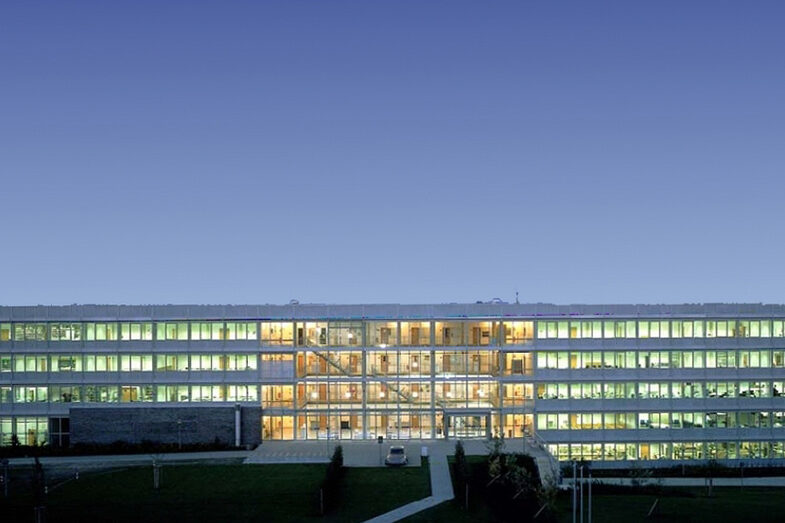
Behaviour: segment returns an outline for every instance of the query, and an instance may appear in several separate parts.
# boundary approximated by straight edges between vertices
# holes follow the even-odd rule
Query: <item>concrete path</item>
[[[52,456],[39,458],[40,463],[47,467],[65,466],[78,467],[95,467],[137,465],[146,465],[152,462],[153,457],[167,463],[186,463],[204,461],[240,460],[247,458],[251,451],[214,451],[210,452],[191,452],[156,454],[108,455],[82,456]],[[32,466],[35,458],[29,457],[22,458],[9,458],[9,465],[13,467],[20,466]]]
[[[437,446],[433,451],[429,448],[431,491],[431,496],[422,499],[402,506],[371,519],[365,523],[391,523],[405,518],[455,498],[446,454],[444,446]]]
[[[646,484],[660,484],[664,486],[679,487],[706,487],[706,479],[699,478],[671,477],[669,478],[643,478],[640,482]],[[785,486],[785,477],[751,477],[743,479],[743,486],[768,487],[780,487]],[[713,487],[742,486],[742,478],[713,478]],[[632,478],[594,478],[594,483],[601,483],[619,485],[632,485]],[[572,477],[569,480],[565,479],[565,483],[572,484]]]
[[[455,440],[425,440],[417,443],[428,447],[430,456],[431,496],[422,499],[397,508],[367,521],[366,523],[391,523],[405,518],[454,498],[454,495],[447,456],[454,454]],[[526,452],[533,456],[537,463],[542,482],[551,481],[555,478],[553,459],[547,454],[547,450],[539,447],[536,443],[530,440],[514,439],[505,441],[504,452],[512,453],[517,452]],[[488,440],[462,440],[466,455],[487,455],[489,451]]]
[[[385,442],[380,446],[376,441],[338,441],[332,440],[328,442],[290,441],[270,441],[258,446],[247,458],[243,463],[250,464],[296,463],[328,463],[336,446],[340,444],[343,448],[344,466],[351,467],[375,467],[384,466],[383,461],[389,450],[390,446],[403,446],[409,460],[408,467],[420,467],[420,450],[424,442],[412,440],[403,441]]]

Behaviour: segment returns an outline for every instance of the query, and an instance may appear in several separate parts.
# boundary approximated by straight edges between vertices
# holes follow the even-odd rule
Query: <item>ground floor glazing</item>
[[[346,440],[377,439],[378,435],[390,439],[478,438],[487,438],[496,434],[512,437],[520,437],[525,433],[530,433],[533,421],[532,414],[504,414],[497,412],[480,410],[463,412],[390,410],[378,411],[345,410],[341,411],[314,411],[290,413],[262,413],[262,440],[316,440],[337,439]]]

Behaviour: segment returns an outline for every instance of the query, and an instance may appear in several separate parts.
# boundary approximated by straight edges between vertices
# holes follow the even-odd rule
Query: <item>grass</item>
[[[479,494],[470,491],[469,500],[469,510],[467,511],[462,503],[456,499],[446,502],[402,520],[407,523],[438,522],[443,521],[453,523],[474,522],[478,521],[497,522],[489,507]],[[465,457],[469,466],[480,465],[487,461],[487,456],[476,456],[470,455]],[[457,488],[452,468],[454,457],[450,456],[448,460],[454,489]]]
[[[653,516],[647,519],[647,513],[658,496],[626,494],[593,496],[593,520],[605,523],[661,522],[676,523],[706,523],[754,521],[758,523],[782,523],[785,510],[785,488],[755,488],[745,487],[744,491],[737,487],[715,487],[713,498],[705,497],[705,489],[672,489],[684,491],[685,496],[673,496],[659,497],[658,507]],[[499,522],[482,500],[476,500],[467,513],[456,501],[447,502],[403,520],[408,523],[439,522],[461,523],[476,521]],[[556,506],[557,522],[562,523],[572,523],[571,496],[563,493],[557,500]]]
[[[785,512],[785,488],[741,487],[715,487],[713,498],[706,497],[706,490],[701,488],[666,488],[667,495],[611,494],[593,496],[593,520],[605,523],[628,523],[653,521],[675,523],[705,523],[754,521],[758,523],[781,523]],[[405,519],[406,523],[439,522],[460,523],[478,521],[501,522],[481,496],[470,494],[468,511],[455,499]],[[559,523],[572,523],[571,498],[570,493],[561,493],[556,499],[555,516]],[[470,465],[484,461],[485,456],[466,456]],[[651,518],[646,517],[654,501],[659,498],[658,507]],[[526,521],[522,518],[515,521]]]
[[[427,467],[392,469],[346,469],[340,505],[335,512],[326,517],[319,517],[319,487],[325,473],[326,465],[293,464],[289,465],[188,465],[163,467],[163,486],[157,491],[152,488],[152,467],[138,467],[100,474],[83,475],[80,480],[68,482],[49,492],[47,503],[48,522],[74,522],[88,519],[92,522],[159,522],[182,521],[196,522],[235,521],[361,521],[430,494]],[[32,499],[29,492],[15,495],[8,500],[0,500],[0,513],[4,522],[32,520]]]
[[[671,496],[659,497],[657,510],[651,518],[645,518],[657,495],[633,495],[635,494],[593,496],[593,512],[595,520],[612,523],[616,522],[625,523],[640,521],[647,521],[704,523],[754,521],[758,523],[775,522],[782,522],[785,509],[785,488],[763,488],[715,487],[713,497],[707,498],[705,489],[692,488],[674,489],[683,491],[686,496]],[[568,494],[558,497],[557,505],[560,523],[572,522],[571,507],[571,499]]]

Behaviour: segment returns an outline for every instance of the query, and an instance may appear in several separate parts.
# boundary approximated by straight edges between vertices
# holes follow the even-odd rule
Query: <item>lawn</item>
[[[725,487],[715,487],[713,498],[706,497],[706,490],[699,488],[681,488],[665,489],[669,495],[639,495],[631,494],[593,495],[593,520],[604,523],[629,523],[643,521],[706,523],[754,521],[758,523],[779,523],[785,520],[785,488]],[[457,500],[449,501],[405,519],[406,523],[439,522],[462,523],[476,521],[501,522],[482,497],[470,494],[468,512]],[[556,502],[555,518],[560,523],[572,523],[571,495],[567,492],[559,495]],[[645,518],[654,501],[659,498],[658,507],[652,518]],[[485,457],[467,456],[470,465],[480,463]],[[520,518],[515,521],[526,521]]]
[[[325,474],[326,465],[196,465],[168,466],[163,469],[163,486],[157,491],[152,488],[152,467],[138,467],[100,474],[84,475],[77,481],[72,481],[50,491],[48,498],[48,522],[72,522],[88,520],[95,522],[159,522],[182,521],[196,522],[253,521],[361,521],[430,494],[427,467],[392,469],[346,469],[340,505],[335,512],[324,518],[319,516],[319,486]],[[0,513],[4,522],[33,520],[30,495],[16,495],[6,501],[0,500]]]
[[[470,492],[469,499],[469,507],[468,512],[458,500],[449,501],[404,519],[405,523],[438,522],[443,521],[453,523],[476,522],[476,521],[497,522],[490,508],[484,501],[480,493]],[[487,461],[487,456],[466,456],[467,461],[470,466],[479,465]],[[450,456],[448,460],[454,489],[457,487],[453,471],[454,457]]]
[[[628,523],[638,521],[647,521],[705,523],[754,521],[758,523],[771,522],[782,522],[785,511],[785,488],[763,488],[715,487],[713,497],[707,498],[705,489],[688,488],[676,489],[684,492],[686,496],[660,496],[657,509],[653,517],[647,519],[646,515],[658,495],[611,495],[593,496],[593,513],[595,521]],[[572,521],[571,508],[571,498],[567,495],[558,498],[559,522],[566,523]]]
[[[675,523],[708,523],[753,521],[757,523],[781,523],[785,512],[785,488],[745,488],[743,492],[738,488],[714,488],[714,498],[705,498],[705,491],[686,490],[696,497],[659,497],[658,509],[652,518],[645,517],[657,497],[648,495],[621,495],[593,496],[593,520],[602,523],[628,523],[653,521]],[[468,513],[452,500],[404,520],[408,523],[446,521],[452,523],[460,523],[476,521],[496,521],[486,505],[471,507]],[[572,523],[571,498],[563,495],[557,503],[559,523]]]

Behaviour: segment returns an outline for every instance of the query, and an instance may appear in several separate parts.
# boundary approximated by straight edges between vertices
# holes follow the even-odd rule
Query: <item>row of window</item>
[[[227,385],[130,385],[114,386],[92,385],[17,385],[13,386],[0,386],[0,403],[71,402],[196,401],[252,401],[257,399],[256,392],[250,397],[247,386]],[[291,385],[263,385],[262,392],[263,406],[293,407],[296,395],[298,407],[343,405],[352,408],[362,408],[364,390],[366,404],[429,405],[432,399],[432,385],[428,382],[369,382],[364,389],[361,383],[299,383],[296,388]],[[434,399],[439,403],[455,407],[484,407],[498,406],[498,384],[491,382],[436,383]],[[238,396],[238,387],[242,388],[242,394]]]
[[[368,351],[310,351],[298,354],[297,376],[318,376],[332,374],[351,376],[361,376],[363,372],[363,360],[365,364],[365,371],[368,376],[430,375],[432,371],[432,361],[435,374],[440,375],[454,374],[495,375],[499,374],[499,352],[487,350],[471,351],[406,351],[390,350]],[[515,370],[522,374],[524,368],[532,365],[524,365],[524,353],[506,353],[503,363],[510,374]]]
[[[556,383],[538,384],[536,388],[537,399],[672,399],[695,398],[733,398],[740,397],[763,398],[780,397],[784,398],[785,381],[708,381],[706,382],[598,382],[576,383]]]
[[[118,355],[98,354],[19,355],[7,355],[0,355],[0,372],[77,372],[146,371],[229,371],[256,370],[258,366],[256,354],[123,354]]]
[[[208,340],[257,340],[257,322],[88,322],[86,323],[0,323],[0,341],[94,341],[152,341],[155,332],[155,339],[167,341]]]
[[[541,369],[627,369],[650,368],[696,369],[709,368],[754,368],[785,367],[785,350],[704,350],[694,351],[673,350],[669,351],[588,351],[582,352],[552,351],[536,353],[536,368]]]
[[[537,326],[537,339],[606,339],[625,338],[629,339],[664,338],[702,338],[749,337],[756,338],[785,337],[785,322],[781,320],[626,320],[622,321],[606,320],[583,320],[565,321],[538,321]]]
[[[0,386],[0,403],[28,403],[49,402],[53,403],[90,402],[102,403],[133,402],[209,402],[258,401],[258,385],[84,385],[46,386],[27,385],[23,386]]]
[[[461,381],[459,382],[437,383],[433,386],[435,391],[434,400],[441,404],[448,404],[452,407],[457,406],[473,406],[477,407],[498,405],[498,383],[486,381]],[[298,384],[297,389],[298,406],[352,404],[361,407],[363,400],[363,390],[362,383],[317,383],[309,382]],[[365,403],[430,404],[432,385],[428,382],[405,382],[385,381],[381,382],[371,381],[365,385]]]
[[[330,375],[362,376],[364,359],[367,376],[431,375],[432,353],[435,359],[435,374],[440,375],[462,374],[495,375],[499,373],[498,351],[455,351],[451,352],[409,351],[357,351],[332,351],[300,353],[298,361],[298,377]],[[66,372],[123,370],[127,371],[252,370],[257,368],[256,354],[222,354],[124,354],[118,355],[94,354],[20,355],[0,354],[0,372]],[[522,353],[506,353],[503,362],[505,374],[521,374],[530,367],[530,355]],[[261,354],[262,361],[293,362],[293,354]]]
[[[785,441],[740,441],[700,442],[685,442],[615,443],[553,444],[548,444],[548,451],[560,461],[577,460],[593,461],[654,460],[753,459],[785,458]]]
[[[266,346],[403,346],[443,345],[448,346],[518,344],[531,342],[535,333],[535,321],[325,321],[301,322],[285,321],[239,322],[205,321],[138,322],[0,323],[0,341],[92,341],[213,340],[259,340]],[[785,337],[785,320],[688,320],[541,320],[536,323],[536,338],[541,339],[635,339],[658,338],[760,338]]]
[[[264,346],[408,346],[439,345],[451,346],[470,345],[499,345],[502,339],[509,344],[527,343],[534,337],[534,321],[432,322],[428,321],[380,322],[347,321],[343,322],[232,322],[208,321],[175,321],[167,322],[8,323],[0,323],[0,341],[149,341],[260,340]]]
[[[19,444],[32,446],[45,444],[49,442],[49,423],[47,417],[0,417],[0,445],[4,446],[11,445],[13,436],[16,434]]]
[[[547,413],[537,414],[536,430],[605,430],[628,429],[677,429],[700,428],[785,428],[785,411],[744,411],[742,412],[659,412]]]

